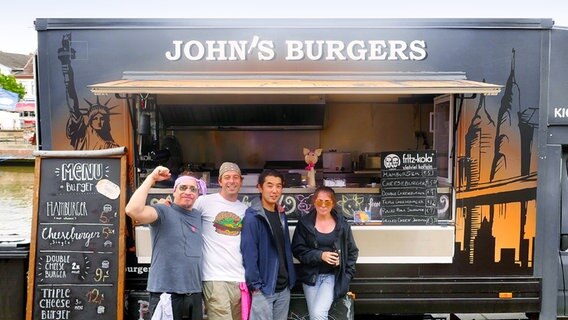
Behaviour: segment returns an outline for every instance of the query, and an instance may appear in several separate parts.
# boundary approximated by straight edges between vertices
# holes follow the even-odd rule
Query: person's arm
[[[161,181],[169,179],[171,175],[168,169],[162,166],[159,166],[154,169],[150,175],[148,175],[144,181],[134,193],[125,208],[126,214],[136,221],[141,224],[147,224],[156,221],[158,217],[157,211],[152,207],[146,205],[147,197],[151,188],[155,182]]]
[[[315,266],[319,264],[322,260],[323,251],[312,246],[307,242],[307,231],[305,227],[300,223],[296,224],[296,229],[293,236],[292,245],[292,250],[293,254],[302,264]]]
[[[351,278],[353,278],[355,271],[355,266],[357,261],[358,255],[359,250],[355,242],[352,231],[351,227],[347,223],[347,239],[346,243],[347,251],[347,263],[345,269],[346,274],[350,275]]]
[[[256,232],[256,218],[249,212],[254,209],[248,208],[243,221],[241,235],[241,250],[243,257],[243,263],[245,271],[245,278],[248,286],[252,291],[260,290],[262,286],[262,282],[258,265],[258,235]]]

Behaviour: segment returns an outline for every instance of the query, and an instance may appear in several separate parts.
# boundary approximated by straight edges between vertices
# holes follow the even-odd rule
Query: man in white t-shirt
[[[202,213],[203,259],[202,271],[203,275],[203,294],[209,320],[241,320],[241,293],[239,284],[245,281],[245,273],[240,249],[242,222],[247,206],[237,199],[238,193],[242,184],[242,178],[240,169],[236,163],[224,162],[219,169],[219,176],[220,192],[199,197],[193,207]]]

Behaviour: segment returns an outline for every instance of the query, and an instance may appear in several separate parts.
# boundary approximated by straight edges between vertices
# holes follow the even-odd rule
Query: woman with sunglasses
[[[315,191],[312,198],[315,210],[304,216],[299,220],[293,237],[292,246],[293,254],[301,263],[298,272],[298,277],[302,282],[309,313],[311,320],[328,319],[328,314],[334,300],[344,297],[348,290],[349,284],[355,272],[355,266],[358,255],[358,249],[352,235],[351,227],[344,218],[334,208],[336,204],[336,198],[334,190],[328,187],[318,187]]]

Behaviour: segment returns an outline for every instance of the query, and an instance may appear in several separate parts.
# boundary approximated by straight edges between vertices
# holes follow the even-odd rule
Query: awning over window
[[[127,79],[100,83],[89,86],[95,95],[110,94],[475,94],[497,95],[503,87],[498,85],[461,79],[456,79],[419,77],[415,78],[407,77],[403,79],[343,79],[339,80],[319,79],[273,79],[229,78],[219,79],[211,78],[175,79]]]

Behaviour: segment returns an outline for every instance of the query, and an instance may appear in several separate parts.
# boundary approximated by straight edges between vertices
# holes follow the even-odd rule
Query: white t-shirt
[[[219,193],[215,193],[199,197],[193,207],[201,212],[202,221],[203,251],[203,261],[202,265],[203,281],[226,281],[245,282],[245,274],[240,247],[241,238],[242,222],[247,206],[239,201],[229,201],[223,198]]]

